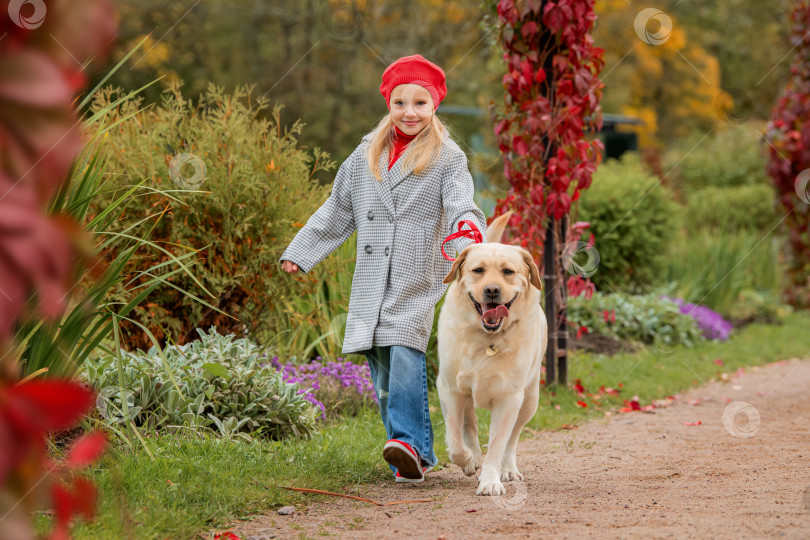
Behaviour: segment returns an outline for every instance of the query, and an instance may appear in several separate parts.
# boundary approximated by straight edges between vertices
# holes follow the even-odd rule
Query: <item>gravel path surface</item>
[[[430,473],[423,484],[414,486],[389,483],[358,486],[348,493],[382,502],[432,498],[434,502],[379,507],[342,498],[316,502],[288,517],[272,513],[234,526],[233,531],[243,539],[336,537],[341,538],[410,538],[457,539],[480,538],[810,538],[810,362],[794,359],[736,373],[725,383],[714,383],[681,396],[670,405],[653,411],[616,414],[569,431],[541,432],[519,444],[518,465],[526,481],[508,483],[506,497],[476,497],[476,477],[465,477],[455,465]],[[750,405],[734,415],[736,401]]]

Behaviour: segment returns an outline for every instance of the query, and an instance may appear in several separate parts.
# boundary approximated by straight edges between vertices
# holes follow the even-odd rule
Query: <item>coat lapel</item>
[[[395,187],[407,176],[412,172],[413,168],[412,163],[405,169],[403,164],[403,160],[408,151],[407,149],[406,152],[395,162],[390,171],[387,171],[389,175],[389,185],[392,190]]]
[[[392,191],[390,191],[406,178],[413,170],[413,166],[409,164],[407,168],[403,168],[403,159],[407,152],[398,158],[389,172],[388,165],[389,148],[385,148],[380,157],[379,165],[382,181],[377,181],[374,179],[375,188],[386,208],[392,215],[396,215],[395,206]]]
[[[395,207],[392,193],[391,192],[391,175],[388,170],[388,149],[384,149],[380,158],[379,164],[382,181],[373,180],[376,189],[387,210],[394,216],[396,215]]]

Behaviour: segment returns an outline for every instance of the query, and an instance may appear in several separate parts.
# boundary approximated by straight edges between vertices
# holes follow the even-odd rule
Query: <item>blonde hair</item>
[[[414,174],[420,174],[428,167],[433,165],[438,158],[445,137],[450,136],[447,127],[437,118],[435,111],[429,122],[408,145],[405,154],[401,157],[403,170],[410,165],[414,165]],[[376,180],[381,181],[380,164],[380,159],[384,150],[389,148],[389,155],[393,151],[395,135],[395,128],[391,115],[387,114],[381,119],[376,128],[369,133],[371,140],[365,151],[369,166]]]

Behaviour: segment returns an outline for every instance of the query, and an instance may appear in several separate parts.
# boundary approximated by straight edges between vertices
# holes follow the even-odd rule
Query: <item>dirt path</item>
[[[379,507],[340,498],[315,503],[291,516],[267,515],[233,528],[234,532],[249,540],[330,536],[342,538],[558,538],[810,538],[810,362],[796,359],[749,370],[722,384],[716,383],[681,396],[672,406],[645,413],[620,414],[589,423],[573,431],[544,432],[520,443],[517,464],[526,477],[525,482],[509,482],[506,497],[476,497],[476,477],[465,478],[455,465],[430,474],[423,485],[405,486],[392,483],[362,486],[361,495],[381,502],[413,499],[434,498],[437,502]],[[724,427],[723,416],[729,400],[750,403],[760,414],[759,427],[751,437],[735,437]],[[756,417],[741,413],[735,417],[740,435],[756,427]],[[701,421],[696,427],[683,424]]]

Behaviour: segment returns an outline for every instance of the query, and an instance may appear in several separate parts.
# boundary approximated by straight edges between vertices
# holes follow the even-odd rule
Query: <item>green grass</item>
[[[376,411],[369,410],[321,430],[311,441],[246,443],[180,435],[151,436],[147,441],[157,458],[152,462],[141,446],[134,451],[122,448],[118,458],[107,457],[91,472],[100,489],[100,516],[91,524],[79,523],[73,530],[73,538],[190,538],[235,520],[285,505],[307,502],[315,497],[273,487],[287,485],[342,492],[347,486],[390,479],[390,471],[380,457],[385,434]],[[785,358],[803,357],[810,352],[810,313],[799,313],[789,316],[781,326],[752,325],[741,330],[725,343],[708,342],[691,349],[681,349],[662,359],[648,351],[611,357],[579,354],[570,358],[570,380],[581,379],[587,391],[595,392],[599,386],[621,387],[621,396],[604,399],[600,405],[587,397],[588,408],[577,407],[575,393],[564,389],[541,392],[539,410],[528,426],[536,430],[551,429],[600,417],[637,394],[643,406],[651,400],[687,390],[740,367],[758,365]],[[435,449],[441,464],[447,461],[438,399],[434,391],[430,398],[436,442]],[[486,443],[488,412],[479,410],[481,441]],[[40,533],[47,529],[46,517],[38,517]],[[722,368],[712,361],[717,358],[724,360]]]
[[[780,240],[772,236],[772,230],[766,235],[758,231],[721,229],[717,230],[705,230],[689,234],[683,233],[675,238],[671,255],[667,259],[665,282],[676,284],[670,294],[686,301],[705,305],[723,314],[728,314],[738,301],[741,292],[751,290],[770,294],[777,298],[782,287],[782,270],[780,266]]]

